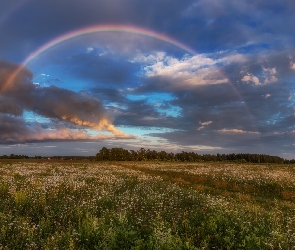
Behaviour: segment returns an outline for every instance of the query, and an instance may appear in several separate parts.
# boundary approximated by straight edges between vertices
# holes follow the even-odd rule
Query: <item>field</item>
[[[0,249],[295,249],[295,165],[279,165],[216,163],[120,162],[26,162],[0,162]]]

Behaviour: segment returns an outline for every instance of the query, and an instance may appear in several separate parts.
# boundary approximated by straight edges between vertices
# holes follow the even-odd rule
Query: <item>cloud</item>
[[[241,82],[248,83],[259,86],[276,83],[282,75],[291,75],[291,73],[286,71],[285,67],[287,60],[286,54],[275,55],[271,54],[263,59],[257,59],[257,57],[246,55],[231,51],[226,51],[216,54],[201,54],[193,56],[185,56],[181,58],[174,57],[170,55],[156,53],[151,56],[145,55],[141,60],[149,65],[143,66],[141,73],[142,77],[145,78],[140,86],[130,89],[130,91],[136,92],[147,91],[151,88],[151,92],[155,90],[170,91],[192,90],[196,91],[206,85],[214,85],[235,84],[235,82]]]
[[[93,51],[95,49],[92,47],[88,47],[87,49],[87,53],[89,53]]]
[[[266,68],[262,66],[261,78],[265,79],[261,82],[258,77],[249,72],[241,79],[243,82],[252,83],[255,85],[262,85],[274,83],[278,81],[277,75],[278,73],[276,67],[270,68]]]
[[[21,118],[3,114],[0,113],[0,144],[9,144],[22,143],[33,142],[56,141],[64,141],[77,140],[81,141],[88,140],[100,140],[124,138],[124,139],[133,138],[133,137],[122,134],[120,132],[116,133],[116,127],[109,130],[114,133],[112,135],[99,134],[95,135],[89,135],[85,129],[71,129],[61,124],[57,123],[51,125],[50,129],[44,129],[41,123],[27,123]]]
[[[153,53],[143,54],[145,53],[137,53],[137,55],[130,61],[137,63],[151,63],[151,64],[155,62],[160,62],[164,60],[166,56],[166,53],[162,51],[157,51]]]
[[[23,113],[23,107],[15,101],[15,99],[11,97],[1,96],[0,94],[0,113],[4,113],[9,114],[16,116],[21,116]]]
[[[0,114],[0,127],[1,131],[0,138],[0,143],[8,144],[21,143],[36,141],[62,140],[73,140],[90,139],[89,135],[85,131],[81,130],[72,130],[63,126],[59,125],[52,129],[48,130],[42,128],[41,124],[36,123],[28,124],[21,118],[8,115]]]
[[[111,49],[108,50],[102,54],[98,49],[94,49],[85,53],[75,54],[67,58],[62,62],[61,67],[65,67],[70,65],[69,70],[73,76],[83,79],[83,81],[88,80],[105,85],[106,84],[116,84],[120,86],[124,84],[128,83],[133,80],[134,75],[134,71],[139,70],[139,66],[129,61],[122,57],[122,55],[114,53]]]
[[[251,82],[255,84],[253,85],[259,85],[261,84],[258,78],[255,76],[251,74],[244,76],[242,79],[243,82],[247,82],[247,83]]]
[[[234,47],[243,49],[247,52],[254,49],[259,50],[271,47],[281,49],[292,45],[294,34],[292,24],[295,20],[292,10],[294,10],[294,3],[290,0],[276,0],[248,2],[222,0],[218,1],[206,0],[187,0],[183,1],[171,0],[168,5],[166,1],[158,1],[154,0],[139,4],[136,0],[129,0],[121,1],[115,0],[110,2],[102,0],[93,1],[89,0],[82,2],[78,0],[64,0],[62,4],[57,0],[45,0],[41,2],[30,1],[22,11],[13,14],[2,28],[3,33],[10,34],[2,38],[0,49],[1,55],[7,55],[7,47],[15,48],[17,54],[22,55],[41,45],[48,39],[71,30],[93,24],[114,23],[133,24],[166,34],[202,52],[225,50]],[[30,25],[23,21],[28,12],[30,16]],[[7,4],[12,6],[16,4],[12,2]],[[71,12],[68,11],[68,6],[71,6]],[[256,44],[262,45],[256,47]]]
[[[178,145],[178,147],[194,147],[203,146],[196,151],[200,154],[207,153],[203,148],[207,146],[212,148],[209,152],[214,154],[219,153],[256,153],[263,154],[280,155],[287,152],[292,154],[292,153],[295,148],[293,144],[295,133],[271,134],[265,134],[247,133],[247,131],[241,132],[229,132],[225,133],[210,130],[206,133],[205,131],[177,131],[162,133],[153,133],[151,136],[164,138],[170,145]]]
[[[147,133],[148,136],[165,140],[172,145],[197,147],[210,146],[224,150],[238,150],[242,152],[248,152],[257,147],[268,147],[272,137],[274,141],[272,145],[279,147],[280,143],[287,143],[289,139],[285,135],[282,140],[274,131],[283,134],[294,129],[295,116],[290,97],[294,92],[287,79],[292,76],[292,71],[289,67],[288,53],[274,53],[267,56],[243,55],[230,51],[225,51],[217,54],[201,54],[197,56],[191,56],[175,57],[166,53],[154,52],[148,53],[138,53],[137,63],[143,64],[141,74],[142,85],[126,89],[110,89],[106,90],[96,89],[97,96],[101,95],[113,103],[107,106],[109,112],[116,117],[116,124],[139,128],[160,127],[159,133]],[[184,84],[185,80],[197,75],[203,69],[210,70],[217,68],[227,82],[215,84],[203,84],[192,86]],[[169,100],[163,99],[159,102],[168,107],[175,107],[179,110],[174,117],[162,113],[157,101],[149,102],[158,95],[158,99],[169,94]],[[136,101],[129,99],[129,95],[139,97]],[[241,81],[245,75],[249,77]],[[242,84],[248,80],[250,84]]]
[[[255,134],[259,135],[260,133],[258,132],[246,131],[238,129],[220,129],[222,130],[218,130],[218,132],[232,134]]]
[[[212,123],[213,123],[213,121],[210,121],[206,122],[199,122],[201,125],[202,126],[197,129],[198,130],[204,129],[204,128]]]
[[[4,89],[0,95],[0,104],[2,104],[0,108],[1,143],[9,141],[16,142],[48,140],[75,140],[98,139],[121,138],[134,138],[134,136],[128,135],[118,129],[113,125],[110,117],[101,103],[98,99],[85,92],[76,93],[70,90],[62,89],[54,86],[46,87],[40,87],[31,82],[32,75],[27,69],[23,69],[11,82],[5,89],[3,87],[12,74],[17,70],[19,66],[8,62],[0,61],[0,89]],[[27,124],[22,116],[24,110],[33,112],[44,117],[50,118],[54,125],[52,130],[45,129],[38,123]],[[97,130],[103,130],[111,133],[113,135],[103,135],[91,136],[86,132],[86,128]],[[76,126],[76,129],[71,129],[65,124]]]
[[[172,90],[191,89],[197,86],[205,85],[222,84],[227,83],[228,79],[224,76],[217,65],[218,61],[215,60],[202,54],[201,55],[191,56],[186,56],[180,59],[170,56],[166,56],[160,60],[157,60],[149,65],[144,67],[144,73],[147,79],[147,84],[150,82],[158,82],[158,85],[161,84],[160,88],[168,90]]]
[[[263,66],[263,72],[265,80],[264,79],[264,84],[267,84],[276,82],[279,80],[276,78],[277,72],[277,71],[275,67],[273,68],[264,68]]]
[[[101,130],[107,123],[106,121],[110,120],[105,111],[101,103],[98,99],[91,96],[87,93],[84,92],[80,93],[76,93],[72,91],[58,88],[54,86],[43,88],[38,88],[34,89],[34,92],[29,94],[34,98],[34,101],[29,107],[30,110],[40,115],[47,117],[65,121],[81,126]]]
[[[220,54],[218,60],[217,60],[220,66],[221,66],[220,63],[222,63],[222,65],[230,65],[234,63],[239,65],[247,63],[249,60],[249,56],[235,52],[231,52],[230,51],[226,52],[220,52]]]
[[[295,70],[295,63],[291,62],[290,65],[290,69]]]
[[[164,114],[157,109],[159,108],[145,100],[141,100],[135,101],[130,100],[124,102],[124,108],[118,107],[114,107],[116,111],[116,122],[122,125],[129,126],[142,127],[149,128],[147,127],[170,128],[174,128],[179,126],[179,117],[174,117],[170,115]]]
[[[13,118],[20,126],[11,131],[8,127],[1,127],[7,136],[3,140],[15,139],[21,136],[18,132],[23,130],[27,136],[24,140],[43,138],[81,138],[91,138],[93,132],[87,131],[101,129],[118,139],[122,135],[115,126],[145,127],[157,126],[174,132],[166,133],[159,133],[157,138],[163,138],[169,143],[182,146],[202,145],[241,150],[247,147],[254,150],[258,144],[280,149],[285,145],[294,150],[286,133],[295,129],[294,102],[295,89],[293,83],[295,66],[294,59],[294,1],[290,0],[248,1],[206,0],[160,1],[154,0],[138,3],[138,0],[114,1],[96,0],[63,0],[45,0],[43,1],[31,1],[1,24],[1,33],[6,35],[0,39],[0,53],[2,57],[20,61],[48,41],[67,32],[96,24],[125,24],[134,25],[166,35],[190,47],[199,53],[194,56],[184,55],[186,52],[162,41],[135,34],[119,32],[108,32],[80,37],[59,45],[38,57],[31,65],[42,64],[54,65],[58,70],[39,70],[37,84],[32,85],[32,73],[24,68],[17,78],[0,96],[1,126]],[[0,60],[0,86],[17,66]],[[25,117],[28,111],[47,117],[48,121],[33,123]],[[69,78],[60,82],[52,81],[54,77],[62,78],[60,72]],[[70,89],[87,89],[82,93],[60,88],[66,85]],[[131,98],[128,94],[144,96],[140,99]],[[16,3],[5,0],[5,6],[12,6]],[[169,99],[160,99],[160,95],[169,95]],[[74,78],[75,84],[65,84]],[[260,131],[260,140],[257,135],[254,131]],[[46,76],[43,84],[41,80]],[[76,84],[82,82],[81,87]]]

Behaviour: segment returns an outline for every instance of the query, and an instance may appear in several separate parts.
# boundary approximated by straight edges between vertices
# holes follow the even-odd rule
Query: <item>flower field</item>
[[[213,163],[184,163],[126,162],[49,162],[0,162],[0,249],[295,249],[295,167],[291,165],[273,165]]]

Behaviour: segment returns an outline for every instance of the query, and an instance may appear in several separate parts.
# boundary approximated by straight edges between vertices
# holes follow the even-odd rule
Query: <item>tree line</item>
[[[193,152],[187,152],[183,151],[179,153],[168,153],[165,151],[158,151],[147,149],[141,148],[137,151],[133,150],[128,150],[121,148],[109,148],[104,147],[94,156],[54,156],[49,158],[53,160],[57,159],[66,160],[86,160],[107,161],[169,161],[192,162],[201,162],[212,161],[217,162],[224,161],[224,162],[228,161],[246,163],[246,162],[253,163],[258,163],[295,164],[295,159],[287,160],[277,156],[273,156],[262,154],[245,154],[241,153],[235,154],[236,153],[228,154],[200,154]],[[0,159],[50,159],[47,157],[37,156],[33,157],[29,157],[26,155],[19,155],[11,154],[9,155],[4,155],[0,156]]]
[[[257,163],[275,163],[279,164],[288,163],[295,163],[289,161],[277,156],[273,156],[262,154],[245,154],[241,153],[235,154],[236,153],[228,154],[200,154],[193,152],[187,152],[183,151],[180,153],[168,153],[165,151],[158,151],[147,149],[142,148],[136,151],[134,150],[128,150],[121,148],[113,148],[109,149],[104,146],[96,155],[96,160],[99,161],[173,161],[188,162],[221,161],[227,161]]]
[[[8,155],[4,155],[0,156],[0,159],[28,159],[30,158],[26,155],[19,155],[12,154]]]

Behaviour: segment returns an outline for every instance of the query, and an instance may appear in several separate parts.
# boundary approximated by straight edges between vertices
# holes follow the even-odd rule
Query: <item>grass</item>
[[[295,249],[295,205],[294,201],[295,181],[295,167],[286,165],[261,165],[239,164],[197,163],[191,164],[181,163],[117,162],[109,163],[13,162],[0,164],[0,249]]]

